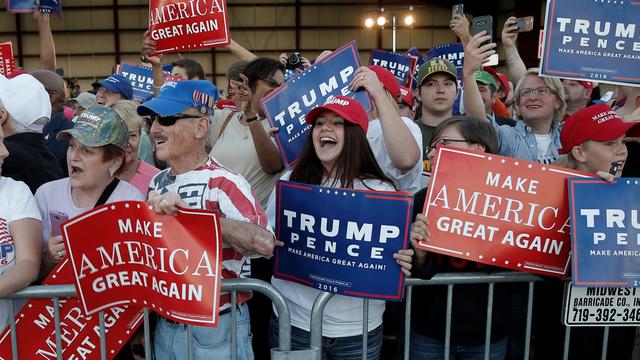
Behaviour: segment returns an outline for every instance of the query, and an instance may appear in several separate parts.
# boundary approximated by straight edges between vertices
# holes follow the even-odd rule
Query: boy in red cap
[[[596,173],[601,172],[610,173],[618,178],[621,174],[627,157],[627,150],[624,139],[626,135],[631,136],[640,136],[640,122],[625,122],[607,104],[597,104],[580,110],[566,120],[560,135],[562,146],[559,150],[559,154],[567,154],[567,161],[570,168]]]

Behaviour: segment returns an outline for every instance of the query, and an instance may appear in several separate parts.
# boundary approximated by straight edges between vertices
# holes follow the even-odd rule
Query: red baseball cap
[[[407,88],[403,86],[400,86],[400,92],[402,101],[408,105],[409,107],[413,107],[414,98],[412,92]]]
[[[335,113],[344,119],[362,128],[365,134],[367,133],[369,120],[366,112],[362,105],[356,100],[342,95],[328,98],[324,104],[309,111],[305,117],[306,123],[313,125],[318,117],[325,111],[330,111]]]
[[[374,72],[375,72],[379,80],[383,85],[384,89],[388,91],[395,100],[400,96],[400,86],[397,80],[393,74],[388,70],[383,67],[376,65],[372,65],[367,67]]]
[[[585,89],[592,90],[594,88],[594,84],[592,82],[588,81],[579,81],[584,88],[585,86]]]
[[[509,80],[507,76],[501,73],[497,72],[494,68],[490,67],[484,67],[483,70],[491,74],[496,80],[496,81],[501,83],[505,89],[507,96],[511,89],[510,90]]]
[[[582,109],[571,116],[565,121],[560,134],[560,139],[563,147],[557,151],[561,154],[566,154],[570,152],[572,148],[581,144],[589,140],[601,142],[612,141],[626,134],[630,136],[640,136],[640,122],[625,122],[607,104],[597,104]]]

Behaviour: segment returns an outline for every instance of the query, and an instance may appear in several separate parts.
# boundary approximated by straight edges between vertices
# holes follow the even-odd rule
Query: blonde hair
[[[555,77],[540,77],[539,75],[539,68],[530,68],[522,78],[518,82],[515,89],[514,96],[514,103],[519,106],[520,97],[519,93],[523,86],[524,81],[527,75],[534,75],[539,77],[545,82],[545,85],[551,89],[558,100],[560,104],[559,108],[555,110],[553,118],[553,122],[560,122],[564,116],[566,111],[567,106],[564,92],[564,88],[562,84],[560,79]]]
[[[140,133],[142,130],[143,122],[143,118],[138,115],[136,110],[136,106],[134,102],[129,100],[120,100],[110,106],[112,110],[118,114],[127,125],[128,127],[132,127]]]

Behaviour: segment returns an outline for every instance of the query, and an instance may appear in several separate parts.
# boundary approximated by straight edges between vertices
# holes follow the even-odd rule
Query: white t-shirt
[[[334,295],[328,303],[324,312],[322,328],[322,335],[328,337],[342,337],[362,335],[363,313],[363,307],[364,299],[340,295]],[[315,288],[272,277],[272,285],[284,296],[291,313],[291,325],[306,331],[310,331],[310,324],[311,310],[315,300],[322,291]],[[385,306],[385,302],[380,300],[369,300],[368,326],[369,332],[382,324],[382,319]],[[364,182],[354,181],[354,189],[362,190],[369,189],[381,191],[396,191],[391,185],[377,180],[365,180]],[[269,223],[275,226],[276,207],[274,190],[271,195],[267,207],[267,214],[269,218]],[[280,178],[287,181],[292,171],[288,171]]]
[[[6,177],[0,177],[0,265],[0,276],[2,276],[9,270],[15,266],[15,250],[13,238],[9,226],[13,221],[29,218],[41,220],[41,217],[31,191],[26,184]],[[0,300],[0,330],[4,329],[8,325],[10,320],[9,316],[11,303],[10,300]]]
[[[92,209],[90,208],[80,208],[76,206],[71,196],[71,189],[68,177],[61,179],[49,182],[40,186],[36,192],[35,197],[43,222],[43,241],[46,246],[51,233],[50,211],[53,210],[59,213],[66,214],[69,219]],[[145,196],[137,189],[132,185],[124,181],[120,180],[118,184],[106,202],[107,203],[130,200],[141,201],[145,201]]]
[[[209,141],[212,145],[212,149],[209,155],[218,161],[224,166],[237,172],[245,178],[249,183],[253,192],[255,193],[262,207],[265,207],[270,194],[273,190],[279,174],[269,175],[262,169],[249,127],[241,124],[239,120],[240,112],[234,114],[227,124],[221,136],[220,133],[221,128],[231,111],[227,110],[220,110],[215,112],[209,135]],[[270,127],[268,120],[264,119],[260,122],[266,132]]]
[[[422,173],[423,163],[423,151],[420,151],[420,159],[412,169],[404,172],[394,166],[392,162],[384,141],[381,124],[378,118],[369,122],[368,130],[366,135],[371,148],[378,163],[384,174],[393,180],[400,191],[405,191],[414,194],[420,189],[420,177]],[[419,149],[422,147],[422,135],[419,127],[410,119],[406,117],[401,117],[413,136]]]
[[[548,163],[542,160],[546,159],[551,156],[550,146],[553,140],[552,133],[547,134],[534,134],[536,140],[538,157],[542,163]]]

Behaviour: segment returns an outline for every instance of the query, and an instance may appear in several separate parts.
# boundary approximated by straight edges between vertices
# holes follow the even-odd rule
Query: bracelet
[[[248,124],[249,123],[258,119],[258,118],[257,114],[256,116],[249,118],[245,118],[245,120]]]

